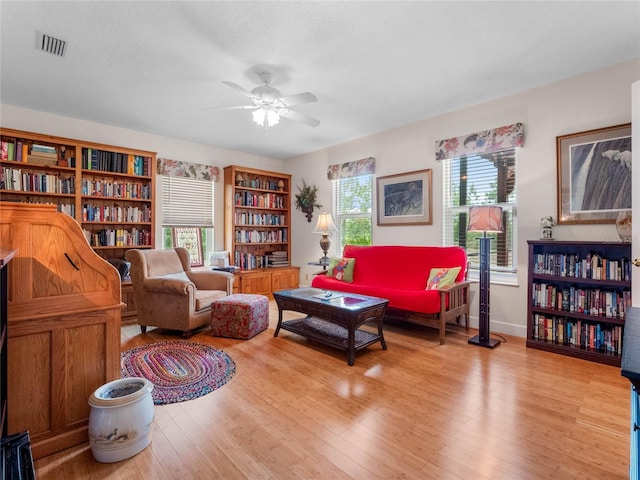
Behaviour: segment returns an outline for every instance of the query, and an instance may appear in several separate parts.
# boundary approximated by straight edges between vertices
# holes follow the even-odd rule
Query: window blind
[[[448,246],[463,246],[466,250],[472,267],[477,267],[479,263],[479,243],[477,239],[483,233],[467,232],[469,206],[492,204],[501,206],[503,210],[503,233],[486,233],[492,238],[491,245],[490,265],[492,271],[516,272],[515,258],[517,208],[516,173],[516,149],[504,151],[443,160],[443,245]]]
[[[332,239],[331,247],[335,255],[341,255],[345,245],[349,244],[358,245],[370,245],[372,236],[372,195],[373,175],[360,175],[344,178],[339,178],[332,180],[333,186],[333,218],[338,231]]]
[[[214,207],[213,200],[214,183],[211,181],[180,177],[162,176],[162,205],[163,227],[191,227],[210,228],[214,227],[213,212]]]

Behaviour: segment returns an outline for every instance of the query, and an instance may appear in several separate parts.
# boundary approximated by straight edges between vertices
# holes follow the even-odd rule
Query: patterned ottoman
[[[211,336],[217,336],[235,338],[248,339],[265,330],[269,324],[269,305],[267,296],[252,294],[233,294],[214,301],[211,306],[211,315],[212,321]]]

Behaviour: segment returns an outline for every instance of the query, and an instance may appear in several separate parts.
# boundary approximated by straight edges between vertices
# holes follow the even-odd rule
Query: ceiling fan
[[[259,125],[267,128],[276,125],[282,117],[305,124],[312,127],[316,127],[320,124],[319,120],[296,111],[290,109],[292,107],[303,104],[317,102],[316,96],[309,92],[300,93],[295,95],[285,96],[277,89],[271,86],[272,78],[272,73],[265,71],[258,74],[263,84],[249,91],[233,82],[225,81],[222,82],[252,101],[254,105],[247,105],[224,107],[219,109],[243,109],[252,110],[253,121]]]

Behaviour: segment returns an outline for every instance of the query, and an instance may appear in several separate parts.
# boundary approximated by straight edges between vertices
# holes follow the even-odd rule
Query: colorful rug
[[[153,383],[154,388],[152,393],[154,404],[169,404],[193,399],[207,394],[219,388],[225,384],[235,375],[236,365],[229,355],[222,351],[206,345],[182,340],[164,341],[148,344],[130,349],[121,353],[121,377],[144,377]]]

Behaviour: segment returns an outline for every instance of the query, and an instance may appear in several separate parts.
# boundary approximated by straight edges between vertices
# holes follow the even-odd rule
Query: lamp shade
[[[312,233],[328,234],[332,232],[336,232],[337,230],[332,220],[331,214],[324,211],[318,216],[316,226]]]
[[[503,232],[502,223],[502,207],[491,205],[483,205],[481,206],[474,206],[469,208],[469,221],[467,231],[486,232]]]

